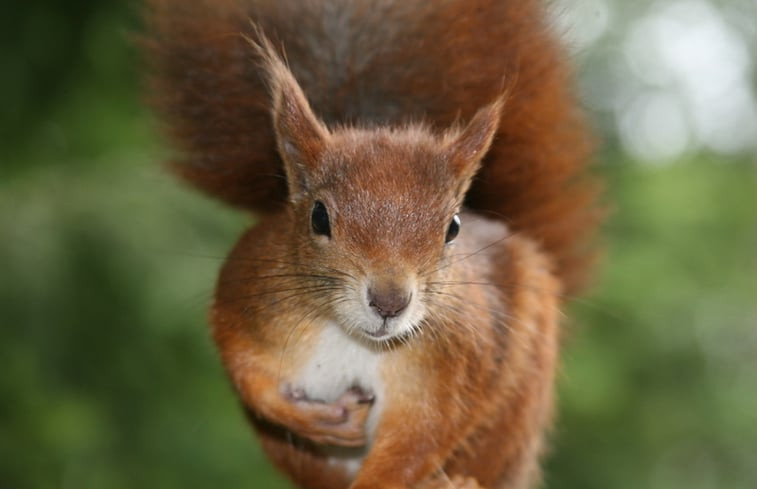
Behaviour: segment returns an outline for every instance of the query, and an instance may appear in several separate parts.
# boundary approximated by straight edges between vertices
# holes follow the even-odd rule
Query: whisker
[[[233,264],[239,263],[244,264],[266,264],[281,265],[288,269],[295,269],[303,267],[302,263],[296,261],[273,258],[258,258],[236,257],[228,257],[225,262]],[[343,270],[323,265],[315,266],[316,270],[348,278],[354,278],[352,274]],[[307,269],[313,269],[314,267],[308,265]]]
[[[447,261],[443,265],[422,274],[426,276],[436,273],[453,265],[481,253],[514,236],[514,233],[508,233],[502,237],[493,241],[482,247],[472,252],[451,255],[450,258],[460,257],[459,258]]]
[[[231,304],[238,302],[266,296],[298,291],[317,292],[337,291],[342,289],[338,286],[334,285],[315,285],[313,286],[305,286],[285,288],[266,290],[260,292],[248,294],[227,298],[220,300],[217,299],[217,303],[222,304]],[[296,297],[301,296],[305,298],[306,294],[289,295],[288,297]],[[275,301],[269,304],[265,304],[262,306],[270,306],[279,302]]]

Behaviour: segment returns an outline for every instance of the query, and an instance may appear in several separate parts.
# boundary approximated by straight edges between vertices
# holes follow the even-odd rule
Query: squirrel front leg
[[[354,390],[347,390],[337,401],[330,403],[308,399],[285,382],[266,365],[265,355],[255,354],[258,349],[249,334],[235,327],[226,327],[216,325],[214,335],[220,349],[222,358],[239,396],[244,403],[255,415],[286,428],[298,435],[319,444],[353,447],[366,445],[365,423],[372,404],[372,398]]]
[[[388,406],[382,415],[382,419],[377,428],[373,445],[350,489],[417,489],[431,487],[435,489],[448,488],[452,489],[474,487],[467,485],[467,481],[460,479],[447,480],[445,485],[440,480],[438,485],[433,479],[442,469],[445,461],[453,449],[456,439],[456,434],[461,427],[453,420],[447,419],[441,420],[428,417],[429,404],[410,406]]]

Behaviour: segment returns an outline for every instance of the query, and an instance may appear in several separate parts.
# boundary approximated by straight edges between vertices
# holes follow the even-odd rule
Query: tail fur
[[[478,109],[499,97],[506,85],[508,94],[496,138],[466,199],[469,208],[506,221],[514,231],[531,236],[550,254],[567,293],[575,292],[584,280],[593,256],[589,244],[599,222],[596,181],[586,172],[592,142],[571,92],[571,74],[564,54],[549,31],[543,6],[537,0],[398,0],[377,2],[368,0],[202,0],[191,2],[176,0],[149,0],[145,46],[150,66],[149,95],[180,151],[172,166],[181,177],[203,191],[229,203],[263,213],[284,205],[287,188],[271,125],[270,100],[259,61],[244,36],[254,36],[256,23],[281,51],[318,117],[328,125],[398,125],[421,120],[440,130],[470,119]]]

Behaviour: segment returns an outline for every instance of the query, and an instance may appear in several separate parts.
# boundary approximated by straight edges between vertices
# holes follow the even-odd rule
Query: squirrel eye
[[[329,237],[331,236],[331,231],[328,213],[324,204],[320,201],[316,201],[313,208],[311,216],[311,224],[313,232],[318,235],[323,235]]]
[[[450,224],[446,234],[445,243],[449,243],[453,241],[457,236],[459,234],[461,222],[458,214],[455,214]]]

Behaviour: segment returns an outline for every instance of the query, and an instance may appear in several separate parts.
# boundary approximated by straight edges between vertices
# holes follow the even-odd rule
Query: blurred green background
[[[218,267],[234,240],[251,220],[177,185],[159,166],[163,153],[152,118],[139,99],[139,60],[129,38],[139,29],[138,6],[112,2],[36,0],[5,5],[0,22],[0,228],[0,489],[53,488],[288,488],[262,458],[222,372],[207,333],[206,312]],[[640,488],[745,489],[757,487],[757,121],[755,114],[757,14],[753,0],[693,1],[565,1],[555,5],[556,27],[564,30],[579,68],[581,92],[605,142],[599,171],[607,177],[612,214],[605,235],[607,258],[592,293],[573,304],[560,381],[560,410],[547,467],[546,488]]]

